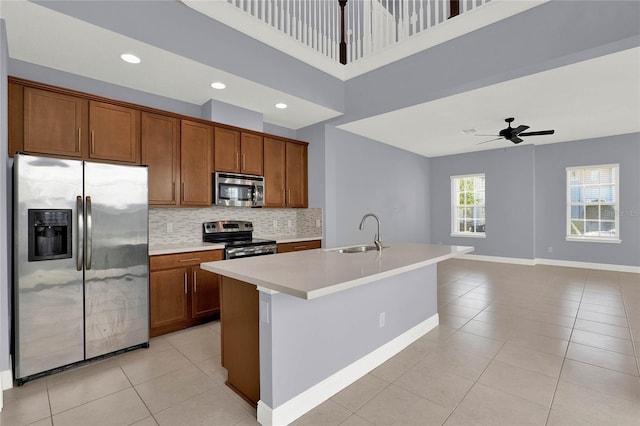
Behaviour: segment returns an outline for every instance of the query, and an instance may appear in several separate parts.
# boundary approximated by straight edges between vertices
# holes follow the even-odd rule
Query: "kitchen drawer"
[[[307,250],[321,248],[321,240],[312,240],[308,241],[304,241],[288,243],[281,243],[277,244],[277,253],[285,253],[289,252]]]
[[[150,270],[158,270],[174,268],[186,266],[198,265],[203,262],[223,260],[224,256],[223,250],[206,250],[202,251],[188,252],[178,254],[160,255],[150,256]]]

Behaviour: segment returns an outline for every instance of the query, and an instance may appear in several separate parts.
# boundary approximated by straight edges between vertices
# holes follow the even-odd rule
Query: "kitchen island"
[[[222,361],[229,374],[228,385],[258,407],[258,421],[262,424],[288,424],[361,377],[437,326],[437,263],[444,260],[472,251],[472,247],[403,243],[389,243],[381,252],[342,253],[337,249],[321,249],[200,264],[203,269],[222,275]]]

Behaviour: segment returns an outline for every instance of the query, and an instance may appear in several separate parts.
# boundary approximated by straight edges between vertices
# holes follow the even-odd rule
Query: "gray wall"
[[[609,137],[546,145],[536,147],[536,165],[535,169],[536,205],[536,257],[540,258],[624,265],[640,266],[640,134],[636,133]],[[620,163],[620,204],[618,210],[620,217],[620,234],[621,244],[610,244],[586,242],[565,241],[566,227],[566,167],[594,165]],[[548,247],[552,247],[552,252],[548,252]]]
[[[525,145],[487,151],[431,158],[429,185],[431,189],[431,243],[470,245],[475,247],[473,254],[506,257],[531,260],[535,258],[635,266],[640,266],[640,156],[640,133],[537,146]],[[566,167],[605,164],[620,163],[620,220],[621,244],[565,241],[566,229]],[[450,176],[473,173],[486,173],[486,238],[451,237],[451,195]]]
[[[291,129],[273,124],[264,122],[263,125],[263,132],[266,133],[278,136],[280,136],[292,139],[297,139],[297,133],[295,129]]]
[[[8,74],[13,76],[61,87],[96,95],[172,112],[198,118],[202,116],[202,109],[200,105],[192,104],[121,86],[116,85],[34,64],[9,58],[8,67]]]
[[[327,247],[346,245],[364,242],[372,242],[376,231],[375,221],[368,219],[363,231],[358,231],[358,226],[364,214],[371,212],[379,217],[381,224],[381,239],[385,242],[399,241],[410,242],[429,242],[429,159],[379,142],[326,125],[325,131],[325,207],[327,211],[325,216],[326,239],[325,243]]]
[[[243,128],[263,132],[263,116],[261,113],[212,99],[202,105],[202,118],[208,120],[231,125]]]
[[[9,353],[10,349],[11,305],[11,293],[10,289],[11,277],[11,245],[12,237],[11,232],[12,208],[11,195],[12,171],[9,158],[5,157],[0,163],[0,371],[10,370]],[[7,65],[8,53],[5,21],[0,19],[0,152],[6,153],[8,149],[7,142],[7,93],[8,89],[7,80]]]
[[[531,144],[500,149],[433,158],[430,162],[431,214],[431,242],[456,245],[467,245],[476,247],[473,254],[531,259],[534,257],[534,191],[534,148]],[[451,176],[470,174],[485,173],[486,183],[486,238],[451,237]]]
[[[269,323],[260,321],[260,363],[271,367],[261,370],[261,400],[271,408],[275,408],[427,319],[437,313],[436,282],[436,264],[425,267],[334,294],[310,300],[301,299],[280,293],[271,295],[260,292],[261,318],[265,304],[271,304]],[[386,326],[379,328],[379,315],[385,311]],[[275,352],[270,348],[287,348]]]

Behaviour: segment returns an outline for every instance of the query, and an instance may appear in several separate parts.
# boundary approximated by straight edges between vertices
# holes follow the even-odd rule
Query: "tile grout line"
[[[573,326],[570,333],[569,338],[562,361],[561,367],[559,372],[558,377],[549,408],[549,411],[544,425],[548,425],[551,413],[556,396],[557,391],[564,366],[571,341],[578,313],[576,313]],[[584,295],[588,279],[588,275],[585,276],[585,281],[583,284],[582,294],[580,300],[581,305]],[[579,306],[578,309],[579,312]]]

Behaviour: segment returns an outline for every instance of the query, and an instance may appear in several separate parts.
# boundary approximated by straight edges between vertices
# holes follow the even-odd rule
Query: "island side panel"
[[[255,406],[260,398],[259,333],[259,293],[254,285],[223,276],[221,282],[221,331],[222,353],[222,366],[228,371],[227,385],[246,400]]]
[[[267,310],[269,315],[261,314],[260,327],[261,401],[271,409],[275,409],[320,382],[437,314],[437,272],[436,265],[429,266],[383,279],[366,285],[310,300],[305,300],[280,293],[272,295],[261,293],[260,311]],[[380,327],[380,313],[385,315],[385,325]]]

